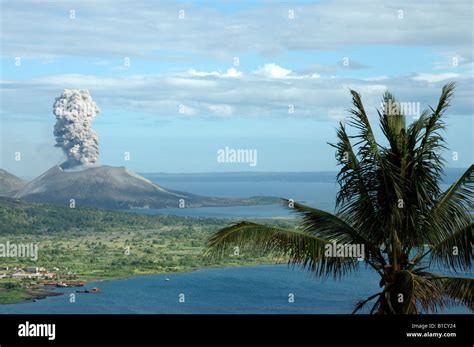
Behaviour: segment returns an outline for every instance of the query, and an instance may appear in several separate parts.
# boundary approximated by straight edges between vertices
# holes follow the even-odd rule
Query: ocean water
[[[65,294],[36,301],[9,305],[0,305],[0,313],[165,313],[184,313],[188,314],[203,313],[295,313],[346,314],[351,312],[356,302],[378,292],[378,275],[361,263],[357,272],[348,275],[339,280],[314,278],[310,273],[282,265],[272,265],[232,268],[204,269],[187,273],[146,276],[88,284],[88,288],[98,286],[102,291],[97,294],[76,294],[76,303],[70,303],[70,294],[76,293],[74,288],[54,289]],[[334,181],[335,173],[306,174],[270,174],[193,175],[143,174],[148,178],[167,188],[209,196],[240,197],[262,195],[286,197],[333,213],[337,187]],[[186,209],[140,210],[134,213],[161,214],[239,219],[252,218],[285,217],[295,216],[290,210],[278,205],[264,206],[226,207]],[[471,313],[464,306],[457,306],[446,309],[443,313]],[[457,171],[448,178],[447,183],[454,181]],[[180,294],[184,294],[185,303],[178,302]],[[289,302],[289,294],[294,294],[294,303]],[[459,275],[472,277],[472,273]]]
[[[272,265],[232,268],[205,269],[187,273],[143,276],[128,279],[89,283],[87,287],[98,286],[102,291],[96,294],[76,294],[75,303],[70,303],[70,295],[76,292],[74,288],[54,289],[65,295],[50,297],[42,300],[11,305],[0,305],[0,313],[57,314],[65,313],[84,314],[105,313],[116,314],[120,313],[139,314],[210,314],[214,313],[229,314],[349,314],[357,301],[379,291],[377,275],[367,270],[362,263],[360,271],[349,275],[340,280],[314,278],[309,272],[289,268],[285,265]],[[470,313],[467,309],[460,307],[452,307],[444,313]],[[180,294],[184,294],[184,303],[179,302]],[[291,293],[295,302],[289,301]]]
[[[334,211],[336,195],[338,188],[335,182],[335,174],[319,173],[315,175],[303,174],[252,174],[233,174],[232,179],[221,174],[176,175],[142,174],[147,178],[167,188],[206,196],[227,197],[272,196],[294,200],[330,212]],[[281,205],[263,205],[255,206],[218,207],[154,209],[133,211],[138,213],[166,215],[191,216],[238,219],[245,218],[295,217],[295,213]]]
[[[272,196],[294,200],[325,211],[334,212],[336,197],[338,186],[336,182],[336,172],[272,173],[256,173],[249,172],[245,173],[173,174],[162,174],[158,173],[152,174],[140,173],[145,177],[166,188],[207,196],[225,197]],[[296,217],[294,212],[280,205],[254,206],[183,208],[154,209],[133,211],[138,213],[164,215],[191,216],[238,219],[249,218],[290,217]],[[441,186],[444,190],[463,173],[464,169],[447,169],[445,181]]]

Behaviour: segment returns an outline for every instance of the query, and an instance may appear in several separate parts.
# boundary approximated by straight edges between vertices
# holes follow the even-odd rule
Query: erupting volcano
[[[111,209],[188,207],[253,205],[275,203],[278,199],[269,197],[231,198],[217,198],[201,196],[167,189],[156,184],[124,167],[115,167],[99,164],[99,137],[92,128],[92,122],[100,111],[87,90],[66,90],[54,101],[53,112],[57,120],[54,128],[54,135],[56,139],[56,147],[61,147],[68,158],[65,162],[50,169],[23,187],[7,194],[7,196],[32,202],[68,205],[72,198],[78,206],[88,206]]]

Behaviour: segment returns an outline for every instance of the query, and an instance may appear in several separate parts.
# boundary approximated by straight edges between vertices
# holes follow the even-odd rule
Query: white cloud
[[[297,18],[288,20],[288,5],[258,1],[248,8],[234,13],[224,12],[212,7],[212,2],[207,5],[189,3],[181,5],[186,12],[186,20],[177,20],[179,8],[174,2],[164,2],[158,6],[148,1],[121,1],[119,7],[114,0],[102,0],[98,6],[95,1],[85,0],[75,5],[76,19],[69,19],[70,3],[61,1],[39,2],[32,0],[25,0],[18,2],[2,1],[2,57],[55,57],[59,56],[136,57],[164,60],[193,59],[195,53],[220,59],[229,59],[241,53],[272,54],[280,52],[301,50],[310,51],[332,50],[349,45],[395,45],[433,47],[451,47],[453,52],[472,52],[472,12],[467,10],[471,5],[471,0],[424,2],[401,0],[395,4],[389,0],[362,0],[358,1],[336,0],[292,5]],[[404,9],[404,19],[398,18],[398,9]],[[451,23],[447,25],[432,26],[431,23]]]
[[[360,83],[355,83],[357,84],[348,84],[344,85],[344,88],[349,90],[350,89],[357,90],[359,93],[364,94],[364,93],[371,94],[376,94],[380,96],[388,89],[386,85],[378,84],[370,84],[360,85]]]
[[[273,63],[269,64],[266,64],[255,71],[256,74],[259,75],[266,77],[273,78],[285,78],[289,77],[292,72],[291,70],[283,68]]]
[[[81,88],[88,89],[102,111],[101,122],[108,111],[111,122],[115,117],[110,117],[116,110],[159,117],[189,116],[246,117],[288,116],[288,105],[293,104],[295,109],[294,117],[311,117],[323,120],[330,120],[339,115],[340,111],[350,107],[349,88],[360,92],[367,110],[373,111],[375,107],[379,107],[383,92],[388,89],[395,94],[399,100],[420,102],[422,106],[436,103],[443,84],[451,79],[434,83],[425,79],[413,80],[413,76],[397,77],[388,77],[381,82],[339,77],[303,78],[283,78],[277,79],[255,74],[244,74],[239,78],[231,78],[190,76],[182,73],[160,75],[138,75],[127,77],[104,77],[89,75],[60,75],[14,81],[1,81],[0,88],[2,99],[1,117],[14,119],[19,116],[37,120],[52,119],[51,104],[64,88],[74,89]],[[474,104],[472,96],[473,77],[457,79],[456,97],[450,109],[450,114],[471,115]],[[179,105],[183,105],[180,112]]]
[[[234,113],[234,109],[232,106],[224,104],[225,105],[219,105],[211,104],[213,105],[209,105],[208,108],[210,111],[216,115],[220,116],[224,116],[226,117],[230,116]]]
[[[233,67],[228,69],[225,73],[223,73],[216,71],[208,72],[202,71],[198,71],[195,69],[188,69],[187,74],[191,76],[202,77],[227,77],[231,78],[236,77],[240,77],[242,76],[242,72],[237,70]]]
[[[168,84],[173,85],[179,87],[190,87],[195,89],[200,88],[206,88],[218,86],[216,81],[189,78],[175,77],[167,77],[162,80]],[[152,79],[155,80],[157,76],[153,76]]]
[[[264,64],[264,66],[259,68],[250,74],[261,78],[288,79],[320,78],[321,77],[318,73],[307,74],[303,74],[299,75],[288,69],[286,69],[274,63]],[[189,69],[186,73],[187,76],[196,77],[201,77],[205,78],[209,77],[222,78],[231,78],[242,77],[244,74],[233,67],[228,69],[227,69],[225,73],[218,71],[213,71],[209,72],[205,71],[199,71],[193,68]]]
[[[411,78],[416,81],[423,81],[427,82],[432,83],[448,80],[456,79],[460,76],[456,73],[442,73],[438,74],[426,73],[421,73]]]
[[[264,66],[257,69],[254,74],[258,76],[262,76],[267,78],[284,79],[295,79],[314,78],[318,78],[322,77],[317,73],[313,73],[309,75],[301,74],[295,74],[292,70],[286,69],[274,63],[264,64]]]
[[[366,81],[380,81],[387,80],[388,78],[388,76],[384,75],[380,76],[377,76],[364,78],[363,80]]]
[[[239,71],[234,68],[229,68],[225,74],[223,74],[223,77],[240,77],[242,76],[242,72]]]
[[[190,69],[186,72],[191,76],[204,77],[214,76],[215,77],[220,76],[220,73],[216,72],[218,71],[208,72],[198,71],[194,69]]]

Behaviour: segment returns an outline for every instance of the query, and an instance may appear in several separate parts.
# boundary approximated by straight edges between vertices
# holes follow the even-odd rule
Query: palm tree
[[[446,148],[441,132],[445,127],[443,116],[453,95],[454,82],[444,86],[436,108],[428,108],[407,127],[405,115],[390,113],[390,105],[397,105],[394,96],[387,91],[383,96],[383,108],[377,111],[382,132],[386,139],[384,144],[377,142],[360,96],[356,91],[351,91],[353,105],[347,123],[354,131],[353,135],[348,134],[345,123],[341,122],[337,131],[338,142],[330,145],[336,149],[336,157],[340,170],[336,178],[340,188],[337,195],[335,214],[330,213],[287,200],[288,205],[301,215],[301,223],[294,230],[242,221],[216,232],[208,241],[207,252],[212,256],[221,256],[236,246],[260,251],[287,259],[289,264],[307,269],[322,277],[339,277],[358,269],[360,261],[352,257],[330,257],[325,253],[326,245],[335,243],[339,245],[358,244],[364,247],[364,263],[380,275],[380,288],[378,292],[355,304],[354,313],[371,304],[370,313],[387,314],[414,314],[422,312],[435,312],[449,304],[465,304],[473,311],[474,278],[443,276],[428,271],[434,265],[450,269],[451,274],[469,271],[472,259],[473,223],[471,214],[474,191],[473,165],[443,193],[440,188],[444,164],[440,151]]]

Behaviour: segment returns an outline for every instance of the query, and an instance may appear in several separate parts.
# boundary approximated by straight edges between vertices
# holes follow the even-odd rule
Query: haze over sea
[[[245,172],[225,173],[177,174],[155,173],[140,173],[145,177],[156,183],[168,188],[201,195],[221,197],[277,196],[281,198],[290,199],[330,212],[334,212],[336,197],[338,186],[335,181],[337,172],[291,172],[285,173]],[[253,218],[296,217],[294,213],[283,206],[275,205],[264,205],[260,206],[221,207],[215,208],[211,207],[187,209],[180,208],[140,210],[139,213],[154,214],[166,214],[182,216],[195,216],[217,218]],[[444,190],[466,170],[454,168],[446,170],[445,184],[441,185]]]
[[[0,313],[300,313],[347,314],[351,312],[356,302],[378,291],[378,276],[361,262],[358,271],[339,280],[328,279],[324,281],[304,271],[289,268],[285,265],[267,265],[235,268],[207,269],[186,273],[146,276],[88,284],[88,287],[99,286],[103,291],[98,294],[77,294],[76,303],[70,303],[68,295],[49,297],[43,300],[10,305],[0,305]],[[145,174],[145,177],[165,187],[202,195],[229,197],[243,197],[260,195],[284,197],[322,209],[333,212],[337,187],[334,173],[256,173],[194,174]],[[295,217],[291,211],[280,206],[235,207],[152,210],[136,210],[135,213],[244,219],[249,218]],[[445,187],[462,173],[462,169],[448,170]],[[468,309],[461,306],[447,308],[443,313],[470,313]],[[55,289],[65,293],[74,293],[74,288]],[[185,303],[178,303],[178,295],[185,293]],[[294,303],[288,301],[290,293],[294,295]],[[457,276],[473,276],[466,272]]]

